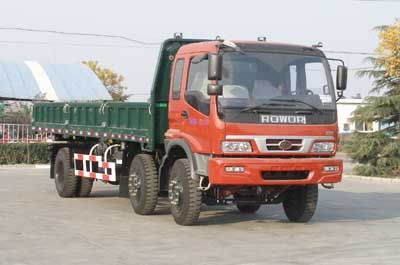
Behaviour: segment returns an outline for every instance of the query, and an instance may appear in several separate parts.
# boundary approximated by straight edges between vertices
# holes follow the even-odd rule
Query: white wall
[[[338,117],[338,121],[339,133],[351,133],[355,131],[356,127],[354,122],[350,121],[351,116],[352,118],[352,112],[358,107],[356,106],[362,105],[363,99],[342,99],[338,101],[337,105]],[[379,125],[376,121],[372,125],[372,131],[376,131],[379,130]],[[344,127],[346,123],[349,125],[349,130],[344,130]]]

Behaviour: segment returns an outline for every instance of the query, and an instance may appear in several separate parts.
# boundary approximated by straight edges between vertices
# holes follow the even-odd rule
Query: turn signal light
[[[324,166],[323,169],[324,172],[338,172],[339,170],[339,166]]]
[[[243,173],[244,171],[244,167],[240,166],[226,166],[225,168],[225,172],[230,173]]]

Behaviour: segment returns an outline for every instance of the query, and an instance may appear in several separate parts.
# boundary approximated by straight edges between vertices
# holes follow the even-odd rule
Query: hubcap
[[[179,205],[180,203],[183,191],[183,187],[181,183],[178,180],[174,179],[170,181],[169,186],[168,192],[170,203],[174,205]]]
[[[130,175],[132,178],[132,195],[135,196],[136,196],[139,191],[140,191],[141,185],[141,180],[139,176],[137,175],[139,174],[134,173]]]

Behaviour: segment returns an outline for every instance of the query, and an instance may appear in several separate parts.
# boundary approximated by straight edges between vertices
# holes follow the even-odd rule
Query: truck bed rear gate
[[[116,181],[116,162],[107,162],[103,161],[103,157],[102,156],[82,154],[74,153],[74,168],[76,176],[84,177],[96,179],[107,181]],[[97,162],[97,168],[100,169],[100,168],[104,169],[104,173],[98,172],[93,172],[93,164]],[[78,169],[76,161],[82,161],[82,169]]]

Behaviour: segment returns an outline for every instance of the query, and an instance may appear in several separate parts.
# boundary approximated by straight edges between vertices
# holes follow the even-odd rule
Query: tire
[[[70,149],[68,147],[64,147],[59,149],[56,156],[54,164],[54,172],[56,189],[60,197],[74,197],[76,194],[76,190],[78,182],[78,177],[75,175],[70,153]]]
[[[83,177],[78,177],[79,179],[77,186],[76,192],[76,196],[79,197],[88,197],[90,194],[93,186],[94,180],[94,179]]]
[[[238,204],[236,205],[238,209],[241,213],[250,214],[255,213],[259,210],[261,205],[259,204]]]
[[[283,207],[286,215],[289,220],[293,222],[299,222],[304,223],[309,221],[313,216],[317,206],[318,196],[318,185],[308,185],[304,186],[298,186],[286,191],[285,198],[283,201]]]
[[[174,162],[170,175],[168,190],[171,212],[175,221],[177,224],[186,226],[195,224],[198,220],[202,201],[202,194],[198,187],[199,183],[192,178],[190,164],[188,159],[179,159]]]
[[[128,183],[129,193],[130,200],[133,208],[136,213],[142,215],[149,215],[154,213],[155,208],[157,204],[158,194],[158,178],[156,166],[154,160],[152,156],[147,154],[139,154],[134,157],[131,164]]]
[[[76,197],[88,197],[90,194],[94,183],[94,179],[85,177],[81,177],[77,176],[78,180],[78,181],[76,189]],[[72,151],[75,153],[86,154],[87,154],[90,152],[86,149],[76,149]]]

